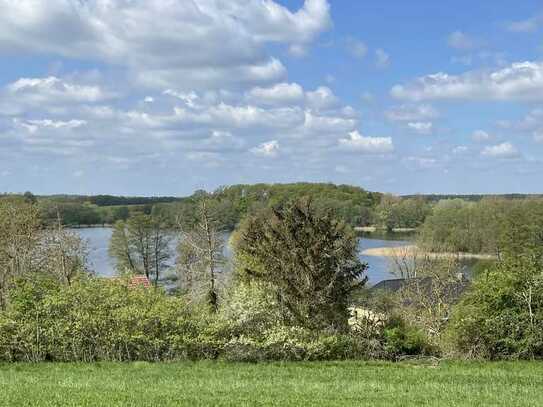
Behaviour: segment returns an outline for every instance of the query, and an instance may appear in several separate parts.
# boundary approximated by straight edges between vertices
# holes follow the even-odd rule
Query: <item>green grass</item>
[[[0,364],[0,406],[241,406],[245,405],[310,406],[480,406],[543,406],[543,363],[532,362],[514,363],[443,363],[436,367],[426,364],[358,362],[249,364],[199,362],[195,363],[150,364],[146,363],[117,364],[113,363],[79,364]]]

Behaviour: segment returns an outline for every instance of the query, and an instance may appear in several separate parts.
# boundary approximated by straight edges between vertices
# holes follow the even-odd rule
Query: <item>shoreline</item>
[[[399,256],[403,257],[410,256],[426,256],[436,258],[454,258],[471,259],[492,260],[496,259],[496,256],[487,254],[465,253],[460,252],[456,253],[444,252],[428,252],[420,250],[417,246],[413,245],[404,245],[406,246],[370,248],[362,251],[362,255],[378,257],[390,257]]]

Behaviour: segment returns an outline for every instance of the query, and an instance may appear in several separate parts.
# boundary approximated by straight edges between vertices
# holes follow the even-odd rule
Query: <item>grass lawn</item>
[[[543,363],[532,362],[514,363],[443,363],[436,367],[428,364],[360,362],[243,364],[217,362],[169,363],[134,363],[126,364],[106,363],[84,364],[0,364],[0,406],[241,406],[245,405],[310,406],[462,406],[543,406]]]

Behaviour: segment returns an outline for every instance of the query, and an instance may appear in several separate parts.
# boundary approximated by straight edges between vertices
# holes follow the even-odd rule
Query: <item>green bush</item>
[[[420,356],[418,355],[428,356],[436,354],[436,350],[429,343],[424,333],[419,329],[410,326],[400,319],[394,317],[383,330],[384,341],[383,345],[385,353],[389,359],[397,359],[403,356]]]
[[[252,362],[269,360],[296,361],[385,358],[392,359],[403,353],[413,353],[422,349],[411,334],[400,331],[345,332],[321,331],[295,326],[285,326],[274,308],[273,299],[261,292],[257,286],[239,286],[225,302],[219,313],[213,314],[206,308],[189,305],[184,298],[169,296],[160,290],[128,287],[127,281],[84,277],[76,279],[71,285],[63,285],[51,277],[36,275],[29,279],[19,280],[10,295],[11,301],[9,308],[0,315],[0,361],[62,361],[145,361],[215,359]]]
[[[201,341],[201,335],[206,332],[201,327],[203,322],[194,317],[183,300],[167,296],[160,291],[141,288],[130,288],[121,281],[110,281],[102,279],[86,278],[75,281],[71,286],[62,286],[45,278],[20,281],[12,294],[12,305],[0,320],[0,359],[12,361],[41,361],[45,360],[66,361],[122,360],[155,360],[208,357],[209,353],[204,345],[210,341]],[[208,337],[214,338],[211,332]]]
[[[521,256],[506,258],[478,277],[471,289],[455,309],[448,331],[448,336],[453,349],[457,355],[473,358],[504,359],[524,359],[543,358],[543,268],[540,257],[528,253]]]
[[[379,342],[368,340],[360,336],[334,333],[318,333],[302,327],[282,326],[277,326],[262,333],[260,337],[239,336],[232,339],[225,347],[223,357],[230,361],[248,361],[253,362],[266,360],[283,361],[305,361],[359,359],[367,359],[385,356]]]

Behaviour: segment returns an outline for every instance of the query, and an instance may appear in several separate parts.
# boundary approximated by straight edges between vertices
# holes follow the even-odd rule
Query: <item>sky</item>
[[[369,190],[403,194],[428,193],[543,193],[543,7],[539,0],[501,1],[291,0],[0,0],[0,192],[14,192],[137,195],[188,195],[196,190],[240,183],[328,182],[357,185]]]

